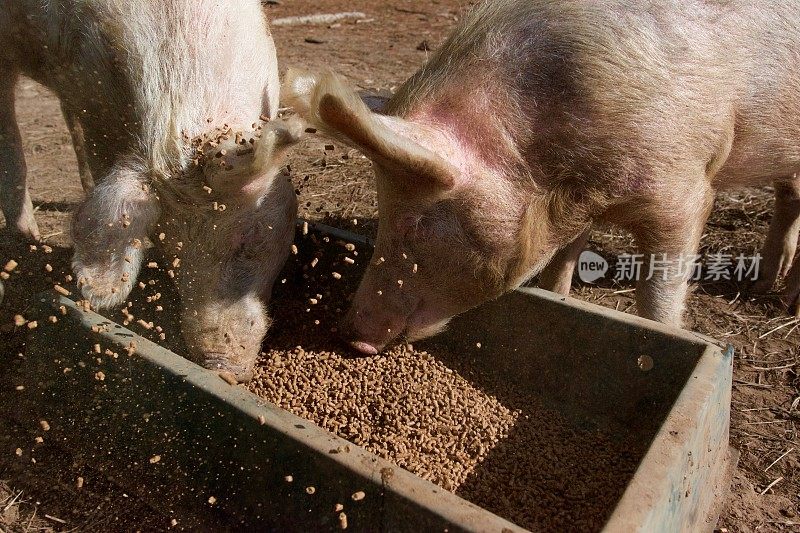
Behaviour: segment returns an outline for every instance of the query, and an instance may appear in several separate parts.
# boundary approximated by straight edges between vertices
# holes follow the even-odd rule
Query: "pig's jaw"
[[[359,352],[366,355],[375,355],[402,333],[406,321],[405,318],[391,320],[391,327],[385,327],[389,322],[381,322],[368,314],[360,311],[351,310],[346,319],[344,330],[348,333],[344,338],[350,346]],[[376,327],[376,323],[381,324]]]
[[[437,334],[445,329],[450,319],[446,313],[443,319],[441,313],[434,313],[429,309],[425,309],[420,303],[415,310],[402,320],[402,325],[392,330],[382,331],[382,335],[362,335],[357,326],[351,328],[356,332],[355,340],[351,340],[347,343],[360,353],[367,355],[376,355],[396,339],[401,338],[413,342],[427,338]],[[352,315],[362,314],[355,311]]]
[[[406,332],[406,337],[409,342],[413,342],[427,338],[440,333],[446,329],[450,319],[447,318]]]
[[[240,382],[247,382],[251,380],[254,373],[253,365],[245,363],[243,364],[237,364],[232,362],[228,354],[220,352],[207,352],[202,355],[202,363],[204,368],[221,373],[227,373],[233,375],[236,380]]]
[[[418,329],[408,330],[402,335],[397,336],[404,336],[410,342],[415,342],[423,339],[428,338],[441,332],[445,329],[450,319],[446,319]],[[349,345],[359,352],[365,355],[376,355],[386,347],[395,337],[382,343],[377,343],[362,341],[351,341]]]

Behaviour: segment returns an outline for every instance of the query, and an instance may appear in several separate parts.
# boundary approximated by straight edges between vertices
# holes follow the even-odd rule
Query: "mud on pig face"
[[[356,94],[333,74],[311,75],[290,72],[287,76],[288,101],[316,127],[361,151],[372,160],[375,169],[380,217],[375,251],[341,329],[352,346],[365,353],[376,353],[400,335],[410,340],[423,338],[440,331],[451,317],[500,294],[518,282],[515,265],[519,262],[517,241],[526,209],[514,187],[464,160],[442,132],[425,124],[372,113]]]
[[[147,166],[134,160],[121,165],[97,186],[76,214],[73,224],[76,251],[73,265],[81,280],[83,294],[97,307],[111,307],[125,303],[144,258],[144,244],[148,239],[161,249],[164,259],[160,266],[175,280],[181,299],[181,330],[194,360],[211,369],[233,373],[239,380],[248,380],[270,321],[264,308],[273,283],[288,255],[293,237],[297,205],[293,188],[280,169],[285,149],[299,138],[301,124],[273,121],[268,124],[261,135],[242,148],[240,135],[206,145],[204,155],[189,170],[160,181],[148,179]]]

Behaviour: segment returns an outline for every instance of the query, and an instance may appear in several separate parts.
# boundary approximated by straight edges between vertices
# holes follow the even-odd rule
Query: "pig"
[[[765,285],[781,272],[787,275],[789,301],[796,305],[800,288],[800,262],[793,260],[800,216],[797,173],[800,168],[800,15],[795,1],[781,0],[765,5],[748,1],[665,0],[660,2],[569,0],[497,0],[483,2],[467,15],[447,40],[380,110],[369,109],[334,72],[292,72],[285,81],[286,100],[316,128],[363,152],[374,163],[380,220],[374,253],[340,329],[355,349],[374,354],[401,335],[413,341],[442,330],[449,318],[520,285],[556,260],[545,277],[557,288],[594,220],[630,230],[648,269],[652,256],[662,262],[662,274],[637,281],[636,299],[639,315],[671,325],[680,326],[688,287],[683,261],[694,255],[717,189],[775,183],[777,211],[765,249]]]
[[[303,131],[299,121],[276,120],[280,91],[274,43],[258,0],[0,0],[0,204],[9,228],[26,239],[40,238],[26,184],[25,162],[14,112],[14,85],[22,74],[50,88],[59,97],[75,146],[86,198],[75,210],[71,230],[74,243],[73,268],[83,295],[96,308],[111,308],[124,304],[138,276],[148,242],[159,247],[163,256],[162,267],[173,275],[181,298],[181,329],[192,357],[204,366],[248,380],[270,321],[265,306],[274,281],[290,251],[297,209],[295,193],[282,168],[285,153]]]

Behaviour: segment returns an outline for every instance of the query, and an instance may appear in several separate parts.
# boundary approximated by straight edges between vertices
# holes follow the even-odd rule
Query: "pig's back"
[[[660,170],[653,162],[667,154],[687,168],[725,156],[725,140],[734,125],[766,121],[788,134],[782,123],[790,118],[764,117],[773,101],[780,100],[790,107],[796,101],[799,16],[795,2],[784,0],[769,3],[769,11],[756,2],[676,0],[668,1],[506,0],[486,2],[477,8],[425,66],[402,87],[389,106],[390,113],[412,115],[455,87],[478,87],[493,94],[485,113],[506,118],[521,154],[546,174],[561,175],[566,167],[579,177],[615,180],[623,190]],[[765,71],[772,81],[762,83]],[[792,89],[782,88],[793,79]]]
[[[26,74],[54,90],[68,107],[79,111],[87,136],[111,140],[98,148],[107,166],[113,163],[114,154],[135,148],[158,173],[188,165],[185,136],[191,137],[223,124],[249,127],[262,113],[274,117],[278,103],[278,79],[274,45],[258,0],[198,0],[190,2],[182,0],[21,0],[12,2],[10,25],[18,34],[11,40],[17,45],[8,53]]]
[[[765,3],[742,2],[743,15],[738,22],[745,50],[738,55],[744,58],[741,77],[745,80],[735,111],[734,141],[729,157],[716,179],[719,186],[753,185],[791,176],[800,171],[800,4],[791,0]]]

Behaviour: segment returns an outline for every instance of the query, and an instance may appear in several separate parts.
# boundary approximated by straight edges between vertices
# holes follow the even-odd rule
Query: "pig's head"
[[[289,252],[297,209],[295,195],[286,175],[280,172],[285,149],[300,137],[302,123],[277,120],[267,123],[261,132],[222,133],[197,144],[192,162],[180,172],[154,178],[145,165],[132,160],[118,166],[98,184],[76,214],[73,225],[75,244],[74,266],[85,297],[98,307],[110,307],[124,303],[140,270],[145,242],[153,242],[164,254],[159,266],[176,281],[181,300],[182,333],[195,359],[208,368],[232,373],[241,381],[249,378],[269,323],[264,303]]]
[[[553,252],[533,245],[546,231],[530,215],[531,201],[502,165],[493,166],[472,155],[454,134],[427,117],[402,119],[372,112],[360,98],[332,73],[317,75],[289,73],[283,95],[314,126],[361,151],[374,163],[380,218],[375,251],[341,329],[352,346],[365,353],[376,353],[401,334],[412,341],[439,332],[451,317],[517,286],[531,270],[543,267]]]

